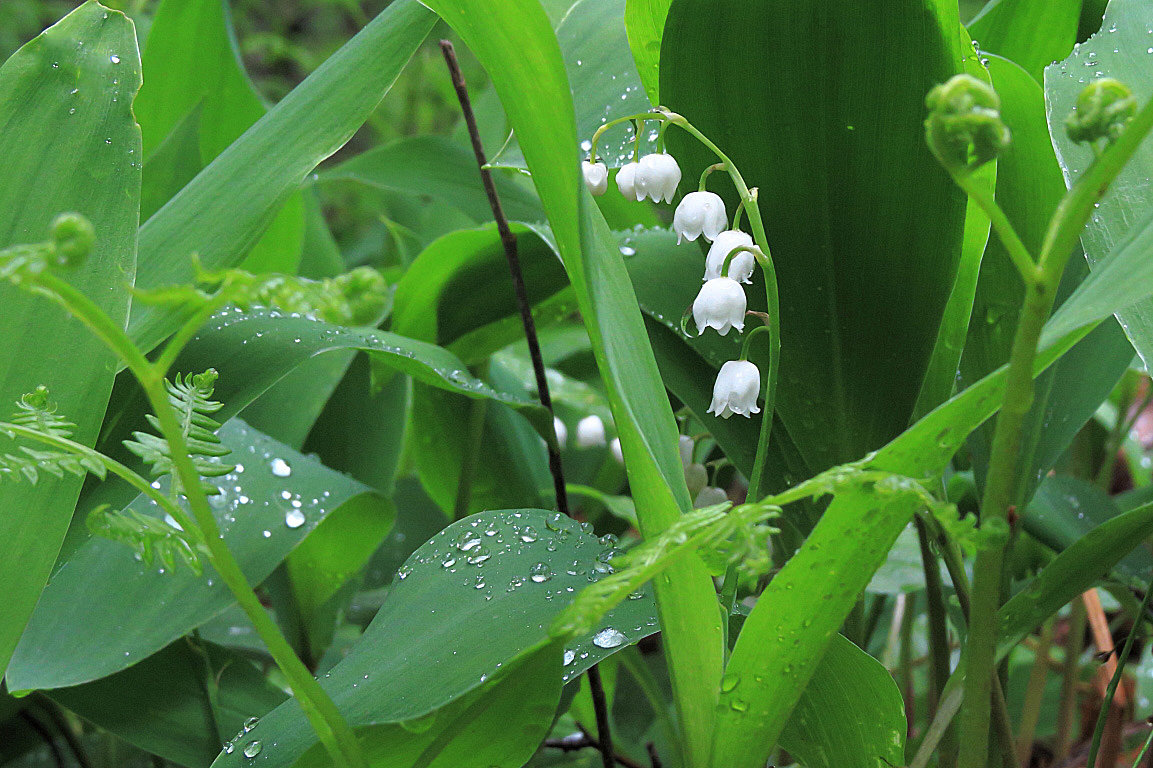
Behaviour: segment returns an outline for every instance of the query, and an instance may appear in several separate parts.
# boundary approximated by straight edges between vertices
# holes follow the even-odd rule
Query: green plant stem
[[[936,713],[941,692],[950,672],[950,654],[946,608],[943,595],[938,559],[930,544],[930,534],[923,519],[918,514],[913,521],[917,532],[925,577],[929,636],[930,663],[929,670],[928,715],[931,720]]]
[[[212,565],[233,593],[288,681],[293,694],[334,762],[343,768],[367,768],[356,737],[331,699],[297,656],[259,600],[222,537],[193,463],[181,427],[171,409],[162,374],[139,351],[123,330],[85,295],[51,273],[37,276],[35,290],[61,304],[88,327],[125,362],[142,387],[156,416],[160,431],[170,446],[171,459]]]
[[[988,217],[993,228],[997,233],[1016,268],[1024,280],[1028,283],[1030,274],[1035,271],[1036,265],[1033,258],[1001,208],[995,201],[993,192],[982,184],[970,173],[957,173],[952,175],[956,182],[981,208]]]
[[[1051,617],[1043,626],[1038,645],[1035,650],[1035,659],[1027,686],[1017,740],[1017,749],[1016,756],[1018,764],[1027,764],[1032,753],[1040,711],[1048,675],[1048,656],[1053,640],[1055,620]]]

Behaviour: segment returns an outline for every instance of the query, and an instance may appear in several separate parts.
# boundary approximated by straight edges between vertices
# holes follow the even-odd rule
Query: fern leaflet
[[[168,568],[173,569],[179,564],[186,565],[199,576],[204,571],[197,548],[182,532],[163,520],[143,514],[131,509],[117,511],[108,505],[102,505],[89,512],[86,521],[88,529],[95,535],[127,544],[135,550],[146,564],[150,565],[156,560]]]

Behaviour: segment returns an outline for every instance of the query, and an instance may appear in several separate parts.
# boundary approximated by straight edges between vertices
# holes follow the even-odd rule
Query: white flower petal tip
[[[692,313],[700,336],[708,328],[714,328],[723,337],[732,327],[739,331],[743,330],[747,303],[745,294],[741,284],[729,277],[719,277],[707,281],[702,287],[692,306]]]
[[[733,250],[743,247],[755,247],[752,237],[747,233],[737,230],[725,230],[715,238],[707,254],[704,281],[721,277],[724,263]],[[734,256],[729,264],[728,277],[743,283],[750,283],[755,266],[755,257],[753,253],[742,251]]]
[[[638,201],[649,198],[654,202],[670,203],[674,197],[682,176],[679,166],[673,156],[663,153],[653,153],[641,158],[635,170],[634,185],[635,196]]]
[[[593,163],[588,161],[582,161],[582,170],[585,183],[592,195],[597,196],[603,195],[607,191],[608,183],[608,170],[606,165],[602,162]]]
[[[721,233],[727,229],[728,219],[723,200],[715,193],[704,191],[688,193],[681,201],[674,212],[673,229],[678,237],[678,245],[684,240],[693,241],[703,234],[707,240],[714,241]]]
[[[610,451],[616,461],[622,465],[625,463],[622,446],[619,438],[614,438],[610,444]]]
[[[756,365],[746,360],[727,361],[721,368],[714,386],[712,401],[707,412],[726,419],[735,414],[748,417],[761,411],[757,403],[761,385],[761,375]]]
[[[605,426],[602,420],[596,415],[590,415],[580,420],[577,425],[576,444],[578,448],[585,448],[602,447],[606,445],[606,437]]]
[[[639,164],[636,162],[630,162],[619,169],[616,176],[616,184],[622,196],[628,199],[636,199],[635,184],[635,176]]]

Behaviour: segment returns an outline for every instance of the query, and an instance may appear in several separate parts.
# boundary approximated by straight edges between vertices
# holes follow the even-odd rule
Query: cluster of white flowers
[[[732,328],[743,332],[747,307],[743,284],[750,284],[759,251],[750,235],[738,229],[729,229],[729,220],[723,199],[715,193],[703,190],[686,194],[674,211],[673,228],[679,244],[702,236],[712,244],[707,255],[702,287],[692,305],[691,312],[700,336],[710,327],[724,337]],[[617,187],[625,198],[671,203],[683,174],[672,155],[658,151],[620,167],[616,179]],[[748,417],[761,411],[756,402],[760,393],[761,377],[756,365],[746,360],[736,360],[723,364],[715,383],[709,412],[724,419],[736,414]],[[581,163],[586,186],[593,195],[603,195],[608,189],[608,169],[605,163],[591,159]]]

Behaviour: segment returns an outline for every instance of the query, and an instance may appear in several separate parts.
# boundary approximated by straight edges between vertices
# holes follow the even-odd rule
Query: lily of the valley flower
[[[705,281],[722,276],[722,269],[725,261],[732,251],[740,247],[755,247],[751,235],[739,230],[727,230],[718,235],[711,246],[706,259]],[[750,283],[755,261],[754,255],[747,251],[742,251],[734,256],[730,264],[727,276],[739,282]]]
[[[585,182],[591,194],[597,196],[602,195],[606,192],[608,184],[608,173],[607,166],[602,162],[590,162],[586,160],[582,162],[582,170]]]
[[[682,175],[679,166],[673,157],[665,153],[653,153],[641,158],[635,170],[633,185],[636,199],[640,201],[648,197],[654,202],[670,203],[674,197]]]
[[[679,435],[678,449],[683,467],[687,468],[692,462],[695,444],[692,438],[686,435]]]
[[[721,368],[714,386],[712,402],[707,412],[726,419],[735,414],[750,417],[761,410],[757,404],[761,383],[761,375],[756,365],[746,360],[727,361]]]
[[[628,199],[632,199],[636,198],[635,189],[635,179],[636,173],[639,163],[635,162],[630,162],[619,169],[616,176],[616,183],[621,195]]]
[[[578,422],[577,428],[576,443],[579,448],[601,447],[606,445],[606,437],[605,426],[602,420],[596,415],[589,415]]]
[[[707,484],[708,480],[708,473],[706,469],[702,464],[696,463],[691,463],[685,469],[685,478],[687,487],[691,496],[695,497]]]
[[[673,229],[678,237],[678,245],[684,239],[693,241],[703,234],[707,240],[713,241],[727,228],[728,220],[723,200],[714,193],[706,191],[688,193],[677,207],[674,214]]]
[[[559,447],[563,449],[566,445],[568,436],[568,429],[564,422],[558,417],[554,417],[554,430]]]
[[[623,465],[625,460],[624,461],[623,449],[619,438],[614,438],[610,444],[610,451],[617,462]]]
[[[705,329],[711,327],[716,329],[720,335],[725,336],[732,327],[739,331],[743,330],[747,304],[744,290],[738,282],[729,277],[719,277],[707,281],[702,287],[692,306],[692,314],[698,329],[698,335],[703,334]]]

